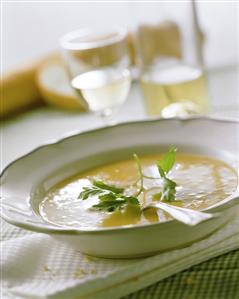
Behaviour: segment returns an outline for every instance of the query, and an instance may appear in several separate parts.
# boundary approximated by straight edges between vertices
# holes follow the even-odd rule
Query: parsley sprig
[[[139,182],[139,188],[136,194],[132,196],[127,196],[124,194],[125,190],[124,188],[120,188],[112,185],[106,184],[105,182],[98,180],[94,180],[91,187],[84,187],[78,198],[85,200],[93,196],[98,196],[99,200],[99,203],[92,206],[92,208],[102,211],[112,212],[116,210],[120,210],[129,204],[138,205],[140,204],[138,198],[140,194],[144,191],[144,178],[151,179],[159,179],[157,178],[144,175],[142,166],[139,158],[137,154],[134,154],[133,157],[136,163],[138,174],[138,179],[134,185],[138,185]],[[156,164],[159,174],[162,180],[162,192],[155,194],[154,197],[158,199],[171,202],[175,200],[176,188],[177,184],[172,180],[168,178],[168,174],[174,165],[176,156],[177,148],[172,146],[163,158],[162,160],[158,160]]]
[[[124,195],[124,189],[104,183],[103,181],[98,181],[94,180],[91,187],[83,187],[83,190],[80,194],[78,198],[85,200],[92,196],[98,195],[99,200],[98,204],[92,206],[92,208],[103,211],[111,212],[117,210],[117,209],[121,209],[127,204],[134,204],[139,205],[139,202],[137,197]]]

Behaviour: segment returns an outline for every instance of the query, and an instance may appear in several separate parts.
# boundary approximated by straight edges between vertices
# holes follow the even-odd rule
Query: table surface
[[[105,125],[102,119],[96,117],[89,113],[72,113],[44,107],[23,114],[13,119],[8,120],[1,122],[1,170],[10,162],[38,146],[53,140],[57,140],[65,136],[78,132],[91,129]],[[166,298],[183,299],[239,299],[239,251],[234,251],[182,272],[126,297],[124,299],[156,298],[162,299]],[[209,85],[209,89],[211,97],[211,114],[218,117],[239,118],[238,106],[238,88],[237,67],[231,67],[212,71],[208,75]],[[114,119],[115,122],[120,122],[134,120],[138,120],[147,118],[144,108],[143,100],[138,85],[133,84],[128,100],[122,107]]]

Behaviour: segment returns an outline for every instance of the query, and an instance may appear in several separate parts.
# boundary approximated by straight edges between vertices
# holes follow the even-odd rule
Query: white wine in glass
[[[176,115],[181,116],[186,116],[192,114],[206,114],[208,111],[208,95],[205,82],[206,80],[203,71],[199,68],[180,63],[177,63],[163,67],[155,66],[147,69],[141,76],[141,85],[145,100],[148,114],[153,115],[161,114],[164,117],[171,117]]]
[[[130,61],[127,44],[127,32],[124,28],[101,29],[82,29],[66,34],[60,41],[63,51],[63,55],[70,79],[71,85],[77,93],[81,99],[85,101],[90,111],[96,114],[104,117],[109,116],[126,100],[130,89],[131,82],[130,65]]]
[[[130,71],[126,69],[121,70],[113,67],[105,67],[86,72],[79,75],[72,79],[71,83],[73,88],[83,97],[87,103],[91,111],[98,113],[104,116],[107,116],[111,114],[115,107],[119,107],[123,103],[127,97],[130,87],[131,80],[130,77]]]
[[[188,117],[208,114],[210,107],[206,76],[206,68],[204,63],[203,46],[205,39],[205,34],[200,30],[195,0],[187,1],[159,1],[153,5],[149,5],[145,3],[138,3],[134,5],[134,13],[136,22],[134,26],[135,46],[137,53],[137,59],[136,61],[140,71],[140,81],[145,101],[145,106],[149,115],[158,115],[165,118],[174,117]]]

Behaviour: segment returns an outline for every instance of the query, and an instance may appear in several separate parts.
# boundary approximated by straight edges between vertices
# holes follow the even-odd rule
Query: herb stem
[[[135,153],[134,152],[133,156],[135,160],[136,163],[139,176],[138,182],[139,180],[140,182],[140,188],[139,190],[135,196],[138,197],[144,189],[143,185],[143,181],[144,175],[143,176],[142,166],[139,158],[137,154]]]
[[[143,177],[147,179],[161,179],[161,177],[154,177],[148,176],[144,174],[143,173]]]

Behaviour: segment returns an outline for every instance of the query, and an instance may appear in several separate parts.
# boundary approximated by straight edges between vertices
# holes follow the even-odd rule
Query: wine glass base
[[[199,105],[196,104],[191,101],[185,101],[183,102],[173,103],[167,106],[161,111],[161,115],[163,118],[182,117],[186,117],[198,115],[202,114],[201,110]]]
[[[107,108],[103,110],[98,112],[97,114],[101,117],[105,118],[106,117],[110,117],[113,113],[114,112],[112,108]]]
[[[105,125],[108,126],[113,125],[117,123],[114,119],[114,117],[119,108],[120,107],[110,107],[112,108],[107,108],[99,111],[93,112],[102,120],[104,127]]]

